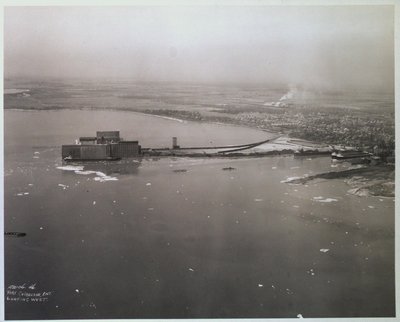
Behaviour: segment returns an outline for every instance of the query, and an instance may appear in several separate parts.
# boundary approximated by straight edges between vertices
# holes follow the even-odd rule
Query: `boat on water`
[[[307,156],[328,155],[331,154],[331,150],[325,150],[316,149],[312,150],[298,150],[294,152],[294,156],[296,157]]]
[[[349,150],[338,150],[340,151],[333,152],[330,156],[334,159],[342,160],[340,159],[346,159],[363,158],[370,157],[371,155],[371,153],[365,151]]]
[[[116,161],[121,160],[121,157],[114,157],[96,158],[73,158],[72,156],[68,156],[63,158],[63,161],[68,162],[76,162],[87,161],[91,162],[100,161]]]

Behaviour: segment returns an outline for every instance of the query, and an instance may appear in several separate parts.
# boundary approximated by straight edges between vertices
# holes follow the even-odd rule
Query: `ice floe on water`
[[[56,168],[61,170],[68,171],[74,171],[75,174],[82,175],[97,175],[94,177],[94,181],[102,182],[111,181],[116,181],[119,179],[118,178],[106,175],[105,173],[98,171],[86,170],[85,172],[83,166],[76,166],[69,165],[65,166],[60,166]]]
[[[298,179],[300,179],[303,177],[289,177],[286,179],[279,182],[284,183],[292,183],[290,182]]]
[[[317,197],[313,197],[313,201],[324,203],[336,202],[339,200],[332,198],[326,198],[324,199],[323,197],[319,196]]]
[[[347,191],[350,195],[351,194],[361,197],[368,197],[370,194],[369,190],[366,188],[361,187],[359,188],[354,188]]]
[[[105,174],[101,172],[95,172],[97,176],[97,177],[94,178],[94,180],[100,182],[112,181],[116,181],[119,180],[115,177],[108,176]]]
[[[20,196],[29,195],[29,192],[20,192],[22,193],[17,193],[17,196]]]
[[[85,175],[89,175],[95,173],[95,171],[86,171],[76,170],[75,172],[76,174]]]
[[[25,96],[30,96],[30,95],[26,93],[30,91],[30,89],[17,89],[11,88],[13,89],[4,89],[4,93],[5,95],[10,94],[25,94]]]
[[[60,166],[56,168],[62,170],[67,171],[81,171],[85,168],[82,166],[76,166],[69,165],[65,166]]]
[[[327,199],[318,200],[318,202],[327,203],[333,202],[337,202],[338,200],[334,198],[325,198]]]

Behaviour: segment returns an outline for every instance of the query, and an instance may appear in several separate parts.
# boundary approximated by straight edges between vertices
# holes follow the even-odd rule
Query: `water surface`
[[[79,173],[62,169],[60,145],[72,143],[79,136],[93,135],[96,130],[120,130],[125,139],[138,139],[143,146],[170,146],[172,136],[178,136],[180,145],[237,144],[261,140],[272,135],[265,132],[238,127],[193,123],[182,123],[128,112],[56,111],[9,111],[5,112],[5,230],[25,232],[25,238],[5,238],[5,286],[36,284],[36,291],[52,292],[46,301],[39,303],[6,301],[6,319],[120,318],[161,318],[296,317],[299,313],[306,317],[343,317],[394,316],[394,199],[373,197],[362,198],[348,194],[350,187],[341,180],[311,182],[307,185],[290,185],[280,182],[290,177],[334,170],[329,157],[294,159],[291,155],[253,159],[198,159],[176,158],[125,160],[114,163],[85,163]],[[100,173],[116,179],[112,181],[96,180]],[[233,171],[223,171],[223,167],[234,167]],[[335,200],[330,202],[319,202],[327,198]],[[349,166],[341,163],[338,168]]]

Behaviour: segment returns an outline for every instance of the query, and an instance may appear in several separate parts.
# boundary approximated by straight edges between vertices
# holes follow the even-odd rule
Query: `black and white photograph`
[[[40,5],[4,5],[3,11],[4,279],[4,312],[6,320],[127,319],[262,319],[396,318],[395,249],[395,13],[397,4],[321,4],[305,5],[291,1],[274,4],[250,1],[176,4],[172,2],[108,4]]]

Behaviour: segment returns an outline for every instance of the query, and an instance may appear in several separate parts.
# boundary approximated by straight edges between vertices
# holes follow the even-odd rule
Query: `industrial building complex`
[[[123,158],[132,158],[144,156],[177,156],[196,157],[213,156],[217,157],[222,156],[240,156],[244,155],[242,151],[247,150],[272,140],[270,139],[259,142],[239,145],[218,146],[210,147],[182,147],[178,144],[177,137],[172,137],[172,146],[163,148],[142,148],[137,141],[127,141],[121,138],[119,131],[97,131],[95,137],[80,137],[73,145],[62,145],[62,159],[65,161],[106,161],[119,160]]]
[[[70,160],[77,160],[75,161],[84,160],[118,160],[122,158],[136,157],[141,154],[141,147],[137,141],[126,141],[121,138],[119,131],[97,131],[96,137],[80,137],[74,145],[62,145],[62,158],[67,161]]]
[[[127,141],[121,138],[119,131],[97,131],[95,137],[81,137],[72,145],[62,145],[62,159],[65,161],[112,161],[127,158],[169,156],[194,157],[224,157],[263,156],[281,154],[292,154],[295,156],[330,155],[334,159],[340,160],[349,159],[353,162],[364,163],[375,163],[381,159],[369,153],[352,149],[333,149],[333,147],[298,149],[298,145],[294,145],[293,148],[287,148],[275,150],[262,150],[253,149],[264,144],[269,143],[277,139],[278,137],[265,140],[258,142],[238,145],[182,147],[179,145],[176,137],[172,137],[172,146],[161,148],[142,148],[138,141],[131,140]]]

